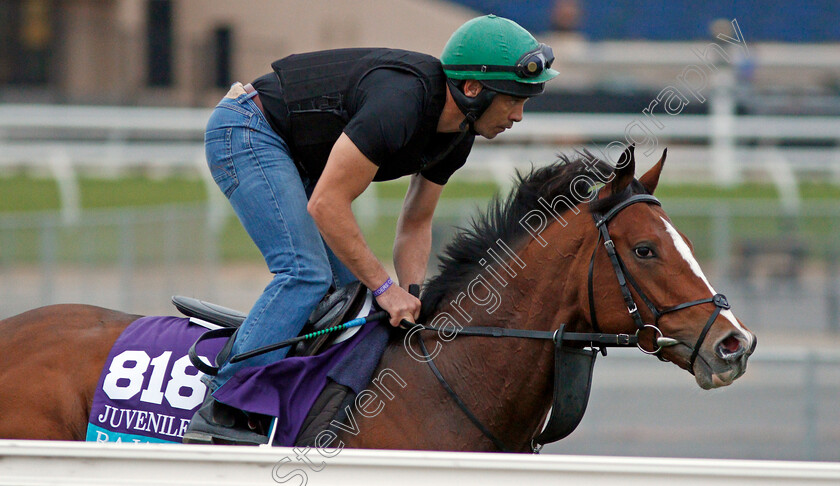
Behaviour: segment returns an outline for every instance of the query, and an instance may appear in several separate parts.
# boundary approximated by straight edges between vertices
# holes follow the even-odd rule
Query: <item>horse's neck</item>
[[[444,348],[435,362],[446,379],[472,410],[491,431],[511,448],[526,450],[532,436],[540,425],[550,405],[553,358],[553,342],[516,338],[463,337],[442,343]],[[490,326],[547,331],[557,329],[561,323],[568,323],[573,330],[581,319],[580,277],[581,263],[582,228],[575,228],[583,218],[574,217],[566,227],[559,225],[550,226],[542,235],[548,243],[544,248],[537,240],[530,240],[519,251],[516,260],[520,263],[508,262],[517,275],[507,279],[504,288],[490,271],[486,271],[485,279],[498,293],[498,303],[496,307],[481,298],[487,294],[486,289],[479,286],[473,290],[478,298],[452,296],[431,321],[442,320],[440,316],[452,317],[463,326]],[[507,275],[501,269],[497,269],[499,275]]]

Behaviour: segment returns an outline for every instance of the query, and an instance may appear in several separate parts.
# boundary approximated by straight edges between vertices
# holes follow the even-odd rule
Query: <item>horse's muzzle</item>
[[[751,354],[752,350],[748,349],[749,341],[743,334],[733,332],[718,341],[714,347],[716,356],[725,361],[736,361],[746,354]]]
[[[715,388],[729,385],[745,373],[749,356],[754,352],[756,344],[755,336],[749,337],[739,332],[732,332],[718,340],[713,347],[714,353],[712,357],[701,351],[700,355],[709,357],[698,361],[698,365],[695,368],[695,378],[700,387],[706,389]]]

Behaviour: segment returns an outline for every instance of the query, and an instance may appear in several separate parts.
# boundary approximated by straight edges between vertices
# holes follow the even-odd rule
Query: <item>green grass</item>
[[[769,199],[776,200],[779,196],[775,186],[768,184],[747,183],[729,188],[724,188],[707,184],[698,184],[694,185],[684,184],[663,185],[656,190],[656,195],[663,200],[671,198],[690,198],[724,200],[749,199]],[[804,182],[799,184],[800,197],[804,200],[825,200],[840,199],[840,186],[828,183]]]
[[[226,221],[222,231],[222,237],[219,242],[219,250],[222,258],[226,260],[245,261],[261,261],[262,257],[259,251],[236,217],[231,216]]]
[[[207,196],[204,184],[201,180],[190,178],[171,178],[154,179],[135,177],[123,179],[90,179],[84,178],[80,180],[81,206],[85,208],[130,207],[166,204],[197,202],[206,200]]]
[[[205,201],[207,197],[203,182],[197,178],[174,177],[155,179],[136,176],[126,178],[112,179],[83,178],[79,179],[80,204],[82,208],[132,207]],[[28,211],[57,210],[61,205],[58,183],[51,179],[17,175],[10,177],[0,177],[0,213]]]
[[[80,178],[79,185],[82,208],[132,207],[195,202],[200,202],[208,199],[203,181],[197,178],[181,177],[152,178],[137,176],[124,178],[114,179]],[[0,213],[28,211],[56,210],[60,208],[59,187],[53,179],[15,175],[10,177],[0,177]],[[717,200],[754,199],[778,199],[776,188],[769,184],[749,183],[730,188],[723,188],[706,184],[691,185],[687,184],[663,185],[658,188],[657,195],[664,200],[675,198],[693,198]],[[455,178],[445,187],[442,198],[489,199],[499,190],[495,183],[487,181],[472,182]],[[800,192],[804,200],[840,200],[840,186],[826,183],[807,182],[799,185]],[[376,184],[375,190],[378,197],[387,200],[402,200],[408,187],[407,181],[400,180]]]
[[[138,176],[115,179],[81,178],[79,182],[81,207],[85,209],[132,207],[149,207],[186,203],[199,203],[207,199],[204,182],[198,178],[182,177],[151,178]],[[810,247],[818,251],[827,251],[834,247],[840,221],[818,215],[798,220],[793,227],[779,217],[733,217],[730,221],[730,233],[734,242],[788,236],[795,230],[795,236],[806,241]],[[119,247],[122,236],[114,226],[91,231],[65,226],[55,234],[58,259],[92,264],[120,260]],[[54,180],[23,175],[0,177],[0,215],[60,209],[59,189]],[[656,192],[667,208],[669,200],[693,199],[737,203],[746,199],[755,204],[768,204],[779,198],[773,185],[752,183],[730,188],[699,184],[662,185]],[[259,253],[231,211],[224,225],[217,247],[225,260],[261,261]],[[0,257],[31,262],[48,243],[38,229],[0,232]],[[201,234],[201,220],[163,227],[146,226],[136,231],[139,260],[159,263],[167,250],[153,241],[170,231]],[[465,199],[463,217],[476,211],[475,201],[487,201],[499,190],[493,182],[473,182],[455,178],[444,189],[443,198],[449,200]],[[675,224],[693,240],[700,259],[711,256],[716,223],[709,216],[675,216]],[[390,260],[397,217],[385,215],[363,229],[375,254],[385,260]],[[840,186],[824,183],[809,182],[799,185],[804,202],[840,201]],[[376,184],[375,191],[382,205],[397,209],[405,193],[409,182],[403,180]],[[464,222],[438,219],[437,225],[441,227]],[[178,259],[191,258],[189,252]]]
[[[7,212],[33,211],[59,209],[60,203],[57,184],[52,179],[34,178],[19,175],[0,178],[0,213]]]
[[[442,198],[464,198],[468,199],[473,198],[488,199],[498,191],[498,187],[495,183],[487,181],[479,181],[475,182],[453,179],[445,186],[442,194]],[[404,180],[390,181],[376,184],[375,190],[378,197],[385,199],[394,199],[403,200],[408,187],[408,183],[405,179]]]

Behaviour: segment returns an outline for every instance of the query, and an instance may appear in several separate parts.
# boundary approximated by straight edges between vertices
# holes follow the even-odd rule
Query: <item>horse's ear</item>
[[[635,171],[634,144],[626,148],[620,157],[614,173],[614,178],[610,183],[611,189],[610,194],[616,194],[625,190],[633,180],[635,175]]]
[[[649,194],[653,194],[657,186],[667,154],[667,148],[665,148],[659,161],[640,178],[639,179],[640,182],[645,188]]]

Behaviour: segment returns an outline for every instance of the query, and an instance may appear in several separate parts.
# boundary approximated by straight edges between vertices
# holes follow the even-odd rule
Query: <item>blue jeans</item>
[[[287,144],[269,125],[264,116],[251,99],[254,94],[246,94],[238,82],[215,109],[208,122],[205,137],[206,156],[212,176],[231,204],[242,225],[260,250],[273,277],[253,306],[236,336],[231,356],[297,336],[311,313],[333,283],[338,287],[357,279],[327,247],[306,208],[315,182],[302,179],[290,154]],[[288,347],[234,364],[224,363],[219,372],[207,385],[215,391],[239,370],[246,367],[267,365],[285,357]]]

